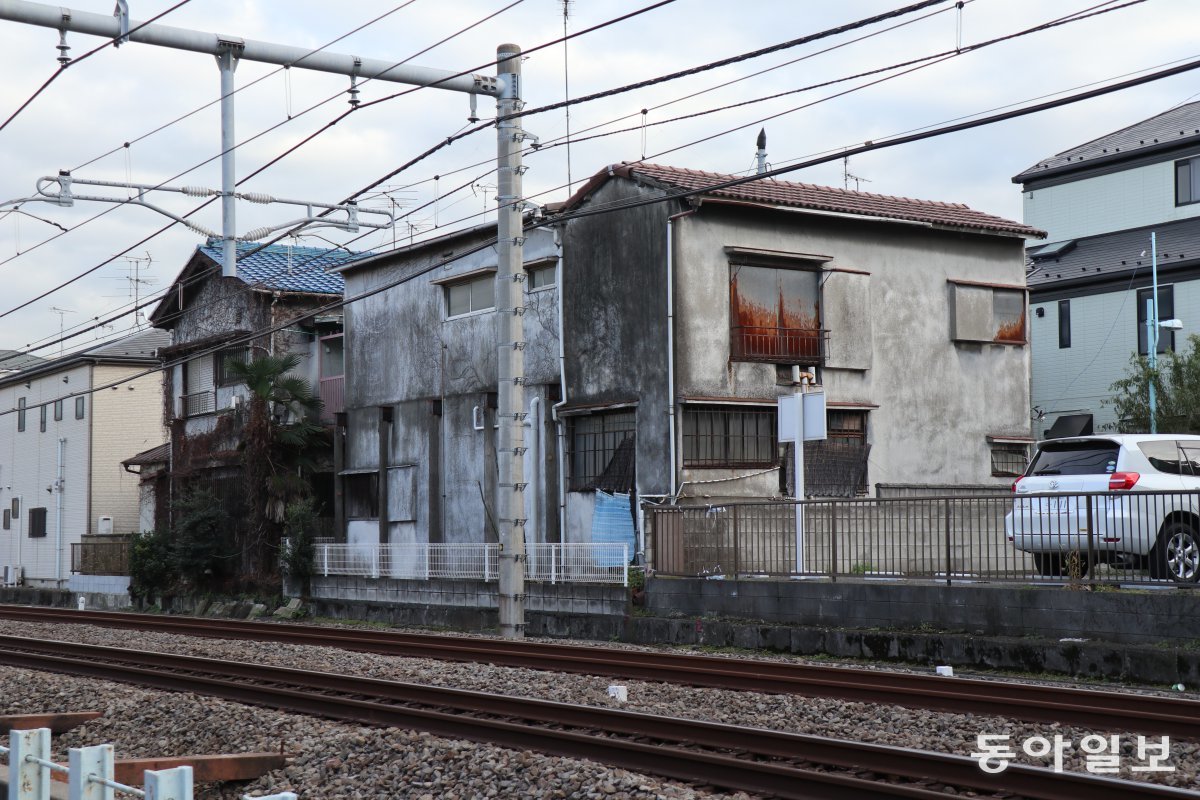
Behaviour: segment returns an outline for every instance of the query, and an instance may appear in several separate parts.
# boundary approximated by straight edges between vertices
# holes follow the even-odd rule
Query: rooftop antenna
[[[871,180],[857,176],[851,173],[848,166],[849,156],[843,158],[843,172],[844,188],[849,189],[849,180],[854,180],[856,184],[855,191],[860,191],[861,182],[871,182]]]
[[[60,317],[60,338],[59,342],[60,346],[60,350],[59,357],[61,358],[64,354],[65,313],[76,313],[74,310],[62,308],[55,306],[49,309],[51,312],[58,313]]]
[[[756,144],[757,148],[756,153],[756,174],[764,174],[767,170],[766,153],[766,139],[765,128],[762,128],[758,135]]]
[[[130,286],[127,295],[133,302],[134,313],[133,330],[140,330],[144,323],[145,315],[140,309],[140,289],[142,285],[150,286],[156,283],[157,279],[149,277],[143,277],[141,272],[149,270],[153,262],[151,254],[147,250],[144,257],[135,257],[127,256],[123,258],[127,263],[126,274],[115,278],[117,280],[126,280]]]
[[[561,0],[562,4],[563,30],[564,39],[563,43],[564,51],[563,59],[564,69],[564,100],[570,100],[568,57],[568,21],[570,10],[573,0]],[[570,105],[564,107],[566,128],[565,141],[566,163],[568,183],[567,192],[569,197],[572,193],[571,146]]]

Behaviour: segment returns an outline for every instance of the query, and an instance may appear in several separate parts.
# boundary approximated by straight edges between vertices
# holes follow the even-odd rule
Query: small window
[[[820,271],[816,269],[790,269],[730,264],[731,358],[737,361],[760,361],[790,364],[822,364],[824,357],[824,337],[820,325]]]
[[[17,432],[24,432],[26,429],[26,398],[22,397],[18,399],[17,406],[18,410],[17,415]]]
[[[231,373],[229,365],[235,363],[244,364],[250,361],[251,356],[250,349],[246,347],[238,347],[220,351],[215,357],[215,384],[222,387],[238,384],[239,380]]]
[[[555,285],[556,281],[556,268],[554,263],[550,263],[540,265],[527,269],[529,291],[550,287]]]
[[[14,520],[20,518],[21,503],[20,498],[12,498],[11,503],[11,515]]]
[[[29,508],[29,530],[28,534],[29,538],[44,538],[47,534],[47,510],[45,507]]]
[[[1149,349],[1147,337],[1150,332],[1147,329],[1148,309],[1153,297],[1153,288],[1148,288],[1137,291],[1137,316],[1138,354],[1143,355],[1148,355]],[[1158,290],[1158,320],[1165,320],[1175,317],[1173,298],[1173,286],[1160,286]],[[1174,331],[1160,328],[1158,334],[1158,345],[1157,352],[1162,353],[1175,350]]]
[[[995,327],[994,339],[998,342],[1006,342],[1023,343],[1025,339],[1025,293],[1022,291],[995,289],[992,297],[993,315],[993,323]]]
[[[633,484],[634,469],[636,420],[634,410],[621,409],[569,418],[570,470],[570,491],[600,490],[627,492]]]
[[[1066,349],[1071,347],[1071,329],[1070,306],[1070,300],[1062,300],[1058,302],[1058,336],[1060,349]]]
[[[1022,289],[951,280],[951,339],[960,342],[994,343],[1012,345],[1026,345],[1026,291]]]
[[[54,421],[62,421],[63,417],[63,402],[61,399],[54,402]]]
[[[447,317],[453,317],[495,308],[495,286],[496,282],[494,274],[489,273],[478,277],[445,286],[447,309]]]
[[[348,519],[378,519],[379,512],[378,487],[378,474],[374,472],[346,475],[344,484],[346,504],[346,515]]]
[[[46,432],[48,419],[48,406],[44,404],[39,407],[39,428],[40,432]]]
[[[1176,162],[1176,197],[1175,202],[1177,206],[1200,202],[1200,157],[1195,157]]]
[[[12,519],[11,510],[6,508],[2,513],[2,530],[11,530],[11,525]]]
[[[1028,465],[1029,449],[1028,444],[1008,442],[992,442],[990,446],[991,472],[992,477],[1018,477],[1024,474]]]
[[[776,409],[768,407],[752,408],[704,406],[685,408],[683,416],[683,458],[685,467],[771,467],[779,463],[776,431]]]
[[[81,396],[75,399],[75,419],[80,420],[85,418],[85,398]]]

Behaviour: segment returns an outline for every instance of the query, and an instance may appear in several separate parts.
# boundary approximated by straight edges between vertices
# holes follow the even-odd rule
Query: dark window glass
[[[39,430],[44,433],[47,429],[48,411],[48,406],[44,404],[39,407]]]
[[[1138,447],[1157,471],[1168,474],[1191,474],[1191,463],[1182,460],[1180,449],[1176,441],[1159,440],[1138,443]]]
[[[11,530],[11,520],[12,522],[11,510],[6,508],[2,513],[2,526],[3,530]]]
[[[344,375],[344,341],[342,336],[331,336],[320,341],[320,378],[325,379]]]
[[[446,286],[447,317],[451,317],[494,308],[496,279],[493,274],[486,274],[475,278]]]
[[[1071,348],[1071,333],[1070,300],[1062,300],[1058,302],[1058,327],[1059,349]]]
[[[633,479],[635,435],[635,411],[622,409],[570,418],[570,456],[570,489],[574,491],[600,489],[611,491],[628,491]]]
[[[75,419],[84,419],[85,415],[85,397],[78,397],[75,401]]]
[[[63,417],[63,400],[56,400],[54,403],[54,421],[62,421]]]
[[[717,406],[713,407],[685,407],[683,418],[683,457],[685,466],[716,467],[769,467],[778,464],[776,433],[776,408],[725,408]]]
[[[1200,201],[1200,157],[1176,161],[1176,205],[1183,205]]]
[[[1137,291],[1137,313],[1138,353],[1146,356],[1149,352],[1147,341],[1147,306],[1153,297],[1153,288],[1148,288]],[[1175,316],[1173,301],[1173,286],[1160,286],[1158,290],[1158,317],[1159,321],[1171,319]],[[1175,350],[1174,331],[1160,329],[1157,353],[1163,353]]]
[[[22,397],[18,399],[17,428],[18,432],[24,432],[26,429],[26,398]]]
[[[378,485],[378,473],[372,472],[345,476],[346,515],[350,519],[378,519],[379,510]]]
[[[1023,475],[1028,465],[1028,445],[1017,443],[992,442],[990,446],[991,474],[995,477],[1015,477]]]
[[[1047,443],[1042,445],[1026,473],[1028,475],[1084,475],[1111,474],[1116,468],[1120,446],[1115,442],[1099,440],[1082,442],[1066,442],[1061,444]]]
[[[47,509],[43,507],[29,509],[29,531],[28,536],[31,538],[44,538],[47,534]]]

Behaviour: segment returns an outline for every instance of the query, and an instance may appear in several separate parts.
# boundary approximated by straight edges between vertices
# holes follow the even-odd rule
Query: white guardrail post
[[[171,769],[145,772],[145,800],[193,800],[193,775],[191,766],[183,766]]]
[[[10,735],[8,800],[50,800],[50,768],[41,762],[49,760],[50,754],[51,732],[47,727],[33,730],[13,730]]]
[[[114,747],[109,744],[80,748],[71,748],[68,752],[69,782],[69,800],[114,800],[115,793],[112,784],[114,780]]]

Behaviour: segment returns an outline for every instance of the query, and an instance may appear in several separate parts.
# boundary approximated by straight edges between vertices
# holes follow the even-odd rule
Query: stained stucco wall
[[[829,299],[822,325],[830,330],[830,359],[820,374],[829,402],[878,406],[869,412],[870,482],[941,483],[992,483],[988,434],[1029,435],[1029,348],[1022,346],[966,343],[951,341],[952,280],[1024,286],[1023,239],[935,230],[927,227],[758,210],[717,209],[711,206],[678,222],[675,256],[676,356],[677,396],[769,398],[789,389],[777,385],[776,365],[730,362],[729,258],[725,247],[745,247],[829,256],[826,268],[855,271],[826,276],[825,293]],[[777,493],[778,478],[773,475],[750,479],[734,494]],[[684,479],[703,479],[726,474],[715,470],[689,470]]]
[[[491,247],[456,259],[414,279],[345,307],[347,440],[346,467],[350,469],[377,469],[379,406],[392,406],[394,418],[390,440],[389,499],[392,541],[494,542],[495,488],[497,477],[495,412],[488,397],[497,390],[496,313],[491,309],[447,319],[444,282],[497,266],[496,250]],[[535,474],[528,458],[526,479],[541,499],[540,508],[530,512],[530,535],[544,541],[557,541],[557,458],[554,434],[547,410],[559,380],[558,355],[557,286],[530,291],[526,282],[525,347],[526,403],[538,397],[544,413],[539,440],[543,445],[540,463],[546,465]],[[485,240],[483,236],[465,236],[440,248],[430,248],[346,273],[346,293],[350,296],[422,271]],[[526,265],[558,258],[558,249],[551,230],[530,230],[523,248]],[[475,430],[475,408],[481,410],[482,430]]]

